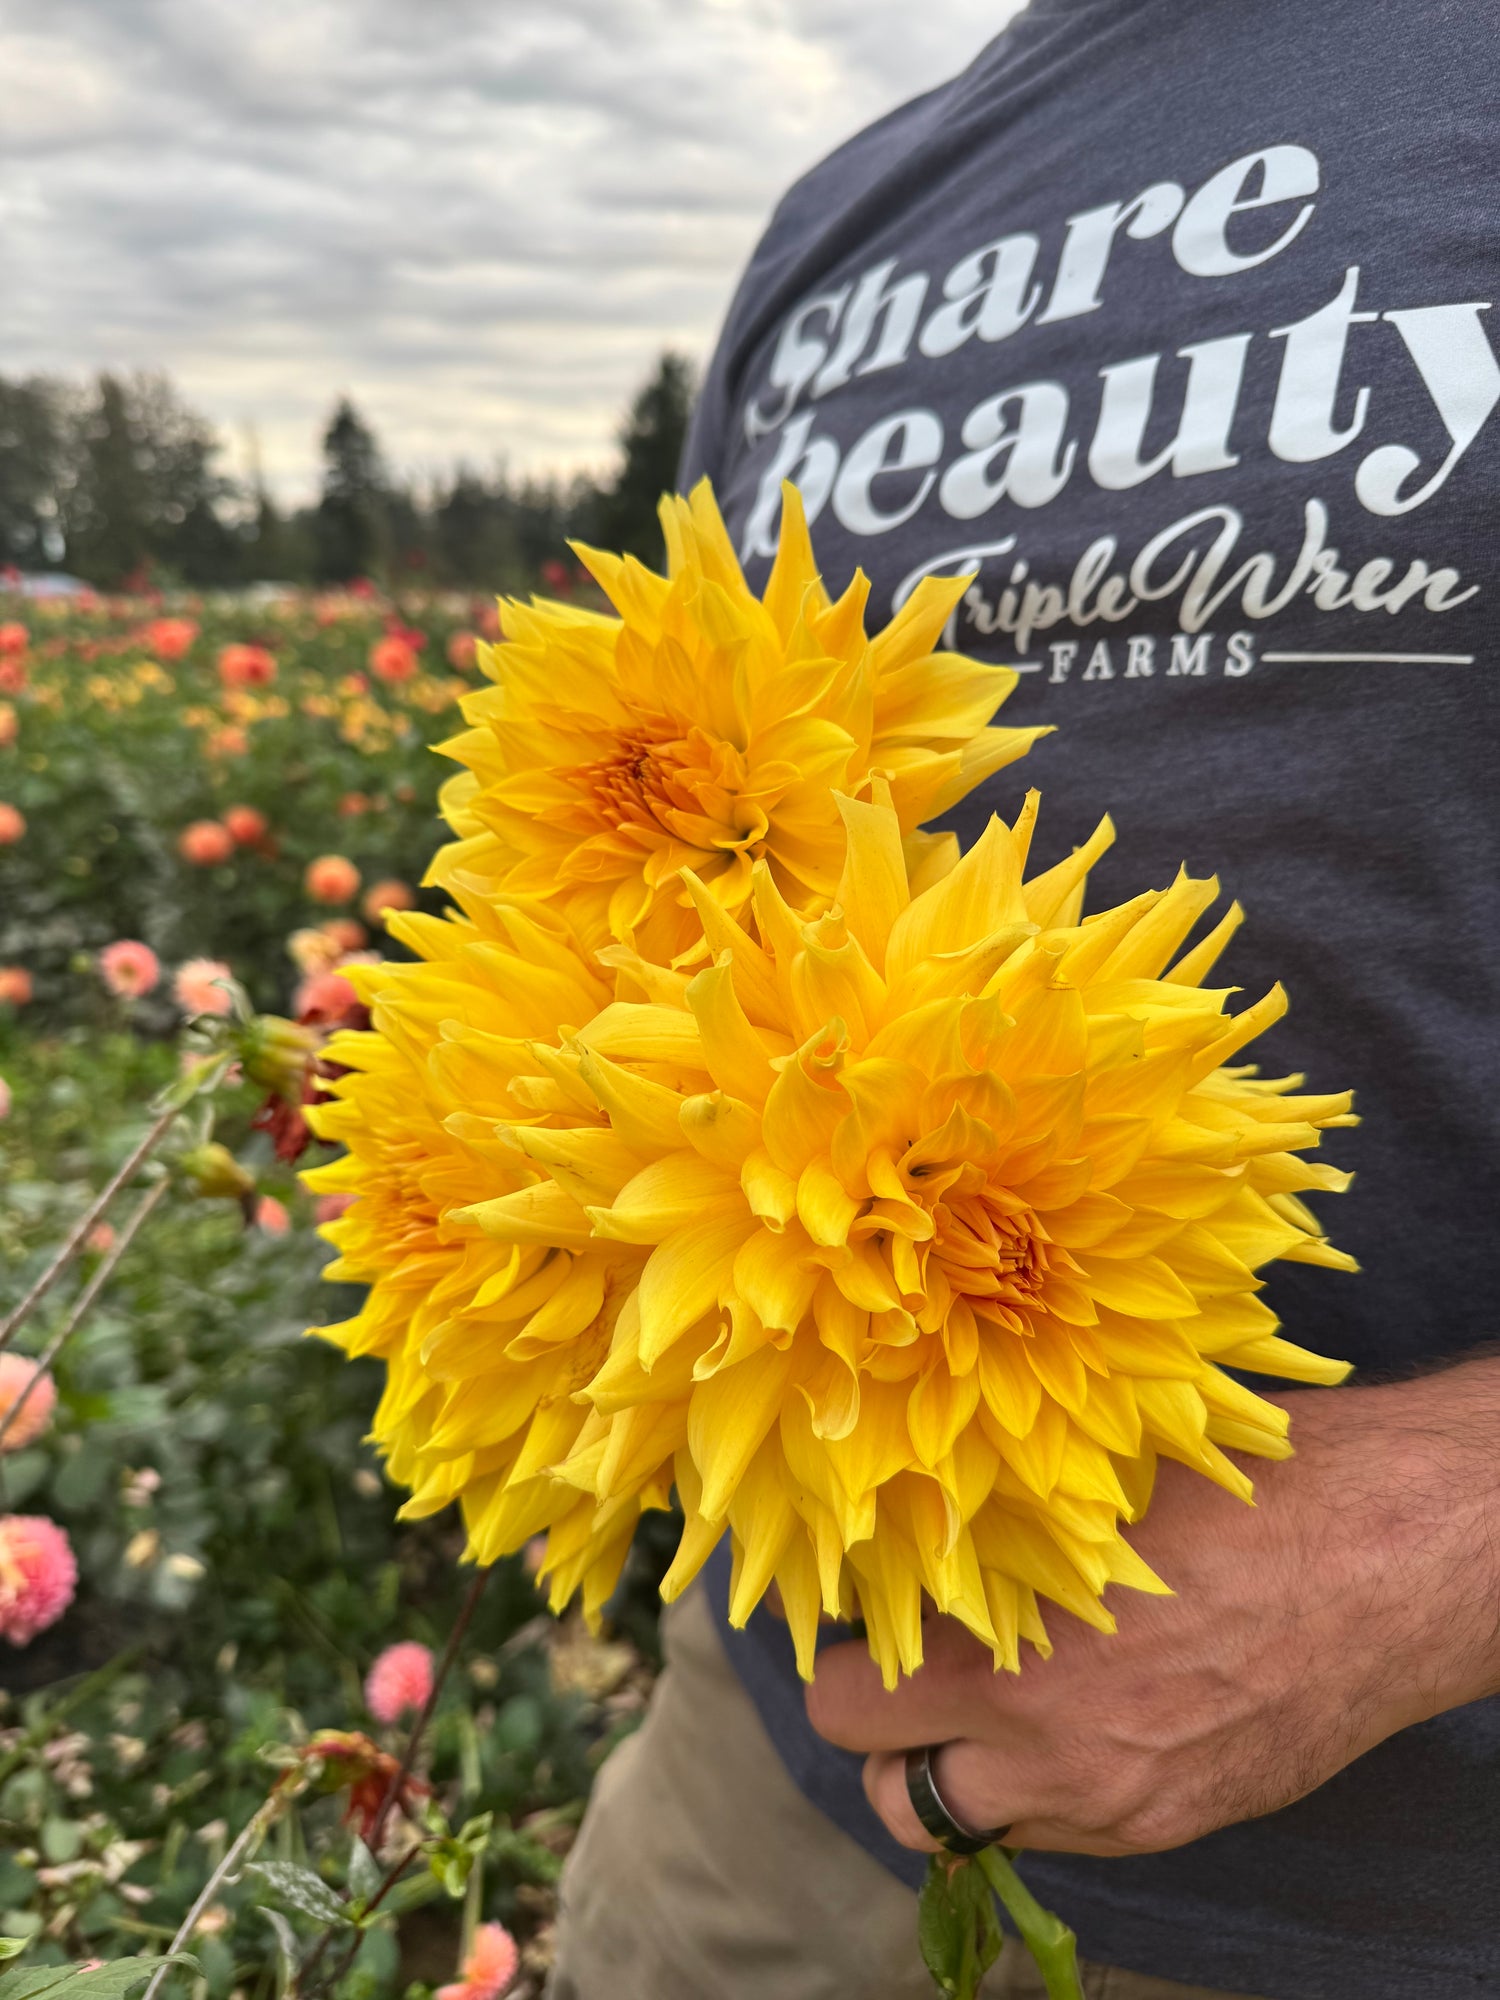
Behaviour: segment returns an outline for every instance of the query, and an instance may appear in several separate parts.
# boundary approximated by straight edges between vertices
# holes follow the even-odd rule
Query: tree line
[[[387,582],[492,590],[525,589],[572,536],[657,561],[662,552],[655,501],[673,485],[693,392],[692,368],[682,356],[667,351],[634,399],[618,433],[618,464],[605,476],[512,478],[501,464],[488,473],[465,464],[424,483],[394,473],[370,424],[346,397],[337,404],[322,437],[322,478],[317,500],[296,510],[279,510],[261,479],[237,480],[221,471],[222,441],[164,373],[102,374],[86,386],[43,375],[0,381],[0,567],[28,572],[62,570],[102,589],[161,587],[227,588],[263,581],[330,585],[366,575]]]

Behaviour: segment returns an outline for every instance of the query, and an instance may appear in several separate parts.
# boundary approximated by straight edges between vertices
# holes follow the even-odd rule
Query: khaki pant
[[[917,1954],[915,1896],[799,1794],[724,1654],[703,1590],[695,1588],[665,1618],[667,1665],[645,1723],[605,1763],[561,1885],[558,1953],[548,2000],[933,2000],[936,1991]],[[1237,2000],[1232,1996],[1092,1964],[1082,1969],[1087,2000]],[[982,1988],[986,2000],[1044,2000],[1044,1988],[1025,1950],[1010,1939]]]

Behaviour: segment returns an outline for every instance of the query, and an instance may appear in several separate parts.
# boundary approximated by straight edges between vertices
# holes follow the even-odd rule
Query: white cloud
[[[558,470],[605,459],[623,405],[665,344],[705,356],[735,278],[779,192],[803,169],[859,125],[962,65],[1016,8],[1008,0],[604,0],[165,0],[10,0],[0,38],[7,110],[0,132],[0,367],[80,373],[99,367],[165,366],[227,433],[238,457],[253,425],[268,473],[286,495],[304,491],[313,475],[317,428],[339,392],[356,396],[399,465],[421,470],[455,458]]]

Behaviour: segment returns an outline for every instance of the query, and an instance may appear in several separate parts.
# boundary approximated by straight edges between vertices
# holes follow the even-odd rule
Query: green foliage
[[[919,1899],[918,1922],[919,1944],[923,1960],[939,1992],[953,2000],[974,2000],[984,1973],[999,1955],[1003,1939],[989,1885],[977,1862],[937,1853],[931,1857]]]
[[[126,1256],[95,1311],[57,1361],[59,1408],[46,1436],[3,1461],[1,1510],[46,1513],[66,1527],[80,1562],[80,1598],[62,1622],[21,1650],[0,1644],[0,1938],[27,1939],[26,1967],[164,1947],[228,1847],[321,1730],[363,1730],[392,1752],[400,1736],[374,1727],[363,1710],[362,1681],[378,1652],[400,1637],[440,1650],[469,1583],[453,1518],[406,1526],[362,1440],[378,1390],[377,1371],[303,1335],[307,1323],[340,1317],[352,1301],[318,1280],[326,1253],[311,1232],[308,1201],[245,1128],[250,1098],[230,1099],[219,1129],[292,1211],[287,1235],[246,1230],[235,1206],[173,1193]],[[622,1697],[618,1673],[588,1692],[554,1662],[553,1631],[520,1564],[493,1575],[431,1726],[419,1766],[434,1789],[426,1862],[379,1905],[384,1943],[363,1945],[348,1975],[348,2000],[383,2000],[401,1990],[402,1930],[422,1904],[460,1896],[481,1863],[482,1910],[526,1934],[542,1921],[601,1746],[639,1712],[641,1674]],[[25,1290],[53,1246],[139,1136],[148,1097],[175,1073],[174,1051],[124,1033],[31,1040],[0,1028],[0,1069],[14,1096],[0,1133],[0,1315]],[[316,1789],[268,1830],[262,1854],[220,1889],[192,1944],[211,2000],[312,1949],[320,1924],[360,1933],[377,1863],[340,1823],[344,1794]],[[34,1353],[59,1324],[98,1253],[25,1326],[23,1346]],[[439,1969],[451,1977],[458,1947],[455,1909]]]
[[[79,1595],[65,1617],[20,1649],[0,1639],[0,1963],[0,2000],[126,2000],[195,1910],[190,1965],[165,1990],[199,2000],[269,2000],[295,1982],[308,2000],[415,2000],[455,1974],[461,1921],[504,1920],[528,1953],[516,2000],[538,1995],[558,1878],[600,1756],[638,1721],[653,1668],[656,1589],[672,1537],[647,1534],[632,1557],[604,1644],[548,1618],[520,1560],[492,1574],[421,1744],[395,1862],[374,1821],[405,1740],[364,1712],[364,1678],[387,1645],[414,1638],[440,1654],[471,1583],[454,1514],[408,1524],[365,1441],[382,1374],[304,1331],[348,1316],[356,1298],[327,1283],[310,1199],[252,1121],[260,1091],[226,1081],[190,1102],[153,1172],[167,1192],[54,1363],[58,1405],[44,1434],[0,1459],[0,1511],[46,1515],[65,1528],[79,1563]],[[24,654],[0,649],[0,796],[27,824],[0,852],[0,965],[26,969],[35,997],[0,1013],[0,1319],[22,1295],[151,1125],[153,1101],[185,1090],[170,983],[135,1001],[109,997],[93,955],[122,936],[150,944],[168,974],[190,956],[227,959],[258,1007],[287,1011],[296,978],[288,934],[360,910],[311,902],[304,873],[315,856],[342,852],[373,882],[418,883],[440,834],[435,795],[447,768],[426,746],[453,731],[482,606],[464,599],[343,593],[181,603],[186,633],[144,600],[2,607],[29,627]],[[522,566],[556,559],[557,497],[506,513],[481,481],[463,499],[472,544]],[[97,524],[134,508],[160,470],[119,447],[136,404],[122,387],[96,443]],[[286,1210],[285,1228],[246,1225],[256,1203],[205,1197],[173,1162],[213,1138]],[[110,1246],[98,1233],[22,1329],[17,1351],[33,1358],[61,1332]],[[220,864],[197,867],[178,848],[183,827],[238,806],[262,815]],[[379,678],[374,647],[393,630],[424,643],[414,675]],[[250,644],[271,654],[275,678],[225,685],[220,650]],[[47,505],[0,464],[0,529]],[[42,417],[0,397],[0,441]],[[107,1218],[118,1232],[144,1189],[140,1178]]]
[[[109,2000],[125,2000],[125,1996],[142,1985],[162,1963],[180,1964],[198,1972],[199,1962],[188,1954],[177,1954],[165,1960],[161,1957],[124,1957],[96,1967],[67,1965],[17,1967],[0,1979],[0,2000],[65,2000]]]

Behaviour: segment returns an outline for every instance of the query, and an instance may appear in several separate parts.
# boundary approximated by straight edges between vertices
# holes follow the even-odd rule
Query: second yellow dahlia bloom
[[[558,1101],[535,1051],[555,1038],[559,1021],[587,1020],[608,1002],[610,987],[563,932],[536,922],[535,913],[505,904],[490,912],[488,932],[464,920],[400,914],[390,924],[420,961],[344,968],[372,1012],[372,1029],[335,1034],[325,1052],[344,1072],[307,1116],[318,1136],[346,1147],[342,1157],[303,1176],[317,1194],[355,1197],[322,1231],[339,1253],[324,1275],[369,1287],[355,1318],[316,1330],[353,1357],[372,1355],[385,1363],[388,1380],[373,1424],[393,1478],[416,1489],[410,1511],[430,1513],[462,1493],[471,1512],[512,1475],[536,1412],[548,1456],[568,1449],[587,1413],[569,1399],[591,1372],[586,1333],[623,1258],[612,1244],[571,1256],[497,1240],[461,1213],[467,1205],[536,1187],[543,1178],[514,1144],[496,1137],[497,1121],[555,1120]],[[467,1425],[482,1409],[487,1449],[470,1449]],[[551,1485],[534,1527],[558,1521]],[[608,1336],[595,1331],[594,1367],[608,1350]],[[540,1213],[557,1204],[549,1186],[540,1188]],[[585,1508],[593,1532],[597,1509]]]
[[[700,880],[687,881],[712,961],[693,976],[634,962],[643,1001],[615,1001],[528,1050],[508,1039],[499,1060],[480,1004],[423,991],[450,972],[413,969],[408,1012],[441,1028],[427,1067],[440,1129],[522,1179],[476,1200],[445,1177],[437,1240],[488,1244],[510,1262],[461,1305],[461,1337],[401,1301],[405,1387],[384,1409],[376,1433],[424,1504],[461,1497],[476,1557],[489,1561],[547,1525],[554,1602],[608,1595],[639,1512],[677,1488],[687,1525],[665,1592],[680,1592],[726,1530],[735,1548],[732,1618],[741,1623],[774,1580],[809,1675],[819,1612],[862,1616],[888,1682],[921,1663],[923,1593],[1016,1667],[1021,1637],[1046,1647],[1039,1596],[1107,1629],[1106,1584],[1162,1588],[1119,1532],[1146,1507],[1158,1454],[1181,1460],[1248,1499],[1251,1482],[1224,1450],[1285,1456],[1286,1416],[1224,1372],[1227,1367],[1331,1383],[1347,1372],[1280,1339],[1256,1272],[1277,1257],[1349,1268],[1299,1197],[1348,1177],[1302,1158],[1326,1127],[1350,1122],[1348,1097],[1300,1095],[1300,1078],[1265,1081],[1233,1059],[1284,1008],[1279,989],[1234,1017],[1203,981],[1239,919],[1234,909],[1201,944],[1177,956],[1217,888],[1191,878],[1080,922],[1084,877],[1111,837],[1107,823],[1070,860],[1024,883],[1035,794],[1012,829],[997,820],[947,875],[914,893],[899,815],[878,782],[873,800],[837,802],[848,835],[828,910],[809,920],[788,907],[767,859],[753,869],[756,942]],[[384,1058],[350,1040],[340,1127],[358,1147]],[[367,1314],[402,1285],[401,1264],[380,1275]]]
[[[839,880],[844,834],[831,797],[864,792],[872,774],[883,774],[913,860],[937,843],[943,864],[952,859],[952,836],[920,836],[918,829],[1031,746],[1044,729],[988,726],[1018,681],[1015,672],[932,650],[968,579],[926,579],[876,638],[864,633],[868,581],[859,574],[835,603],[822,587],[797,490],[786,487],[779,549],[763,601],[748,588],[706,480],[689,497],[662,501],[669,574],[660,577],[632,558],[578,550],[619,615],[611,617],[560,603],[502,604],[505,645],[479,650],[492,686],[464,698],[468,729],[443,748],[466,768],[443,788],[443,811],[460,838],[439,852],[428,877],[471,905],[501,894],[543,898],[559,906],[588,949],[623,940],[663,963],[702,941],[679,871],[688,866],[729,914],[744,910],[757,861],[793,905],[825,907]]]

